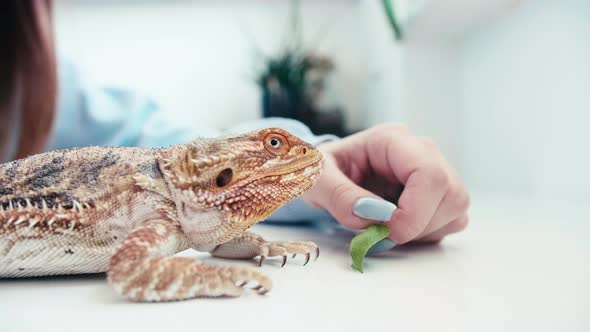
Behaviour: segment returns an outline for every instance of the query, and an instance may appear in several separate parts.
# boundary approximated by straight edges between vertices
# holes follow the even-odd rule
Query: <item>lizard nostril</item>
[[[304,156],[307,152],[307,149],[308,148],[304,147],[302,149],[302,153]]]

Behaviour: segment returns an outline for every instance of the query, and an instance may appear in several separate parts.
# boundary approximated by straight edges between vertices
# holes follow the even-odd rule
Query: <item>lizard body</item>
[[[271,128],[244,135],[210,139],[200,139],[191,143],[161,149],[91,147],[50,152],[0,165],[0,278],[106,272],[108,281],[116,292],[134,301],[161,301],[186,299],[201,296],[239,296],[244,285],[255,283],[257,292],[264,293],[271,289],[272,282],[255,268],[211,266],[189,258],[172,256],[176,253],[191,247],[220,257],[249,258],[260,256],[260,264],[268,256],[286,256],[292,254],[308,255],[318,248],[313,243],[300,241],[270,242],[246,229],[266,218],[277,208],[295,198],[311,187],[318,177],[323,164],[321,155],[315,148],[282,130]]]

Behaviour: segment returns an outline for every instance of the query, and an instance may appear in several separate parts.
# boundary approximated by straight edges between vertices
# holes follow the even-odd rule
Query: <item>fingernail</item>
[[[370,220],[375,221],[379,221],[384,222],[390,220],[393,213],[396,209],[396,205],[392,203],[382,199],[377,199],[370,197],[364,197],[358,199],[355,203],[352,209],[354,215],[361,218]]]
[[[390,250],[391,249],[395,246],[394,242],[388,239],[383,239],[377,243],[367,251],[367,255],[370,255]]]

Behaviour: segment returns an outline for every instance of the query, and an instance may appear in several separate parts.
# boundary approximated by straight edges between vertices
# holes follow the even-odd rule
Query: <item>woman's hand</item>
[[[415,136],[406,126],[399,124],[387,124],[374,127],[341,140],[322,144],[318,146],[325,158],[325,169],[317,184],[303,198],[312,205],[326,209],[343,225],[355,229],[363,229],[374,223],[376,218],[384,221],[391,231],[389,238],[397,245],[412,241],[427,242],[437,242],[447,235],[463,230],[468,224],[469,197],[458,176],[432,141],[427,138]],[[384,199],[396,203],[397,209],[388,202],[360,198],[371,198]]]

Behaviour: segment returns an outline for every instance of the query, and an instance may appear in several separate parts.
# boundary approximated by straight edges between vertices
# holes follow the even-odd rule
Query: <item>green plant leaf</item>
[[[392,3],[392,0],[383,0],[383,4],[388,21],[394,33],[395,37],[396,40],[401,41],[403,38],[403,32],[399,24],[396,14],[395,9]]]
[[[380,241],[386,238],[390,234],[390,230],[384,225],[372,225],[362,232],[357,235],[351,240],[350,247],[350,253],[353,262],[352,267],[362,273],[363,273],[363,260],[367,253],[370,248]]]

